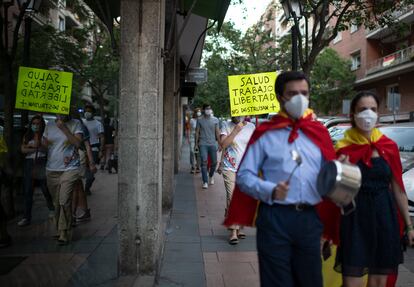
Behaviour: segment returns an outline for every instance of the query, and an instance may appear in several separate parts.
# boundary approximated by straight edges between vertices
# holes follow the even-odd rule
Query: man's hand
[[[284,181],[281,182],[280,181],[274,189],[273,188],[272,199],[275,200],[284,200],[286,197],[289,190],[289,185]]]

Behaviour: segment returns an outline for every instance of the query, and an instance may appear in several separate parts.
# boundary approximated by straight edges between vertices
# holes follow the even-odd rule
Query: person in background
[[[383,134],[375,127],[378,119],[379,98],[375,93],[368,91],[361,91],[352,99],[350,107],[352,128],[346,131],[344,138],[337,143],[337,154],[344,158],[348,158],[350,162],[359,166],[362,174],[362,185],[355,199],[356,209],[348,215],[341,217],[340,234],[340,242],[337,252],[335,270],[342,272],[344,287],[360,287],[364,285],[363,276],[368,273],[368,287],[385,287],[387,283],[387,276],[393,276],[398,273],[398,266],[403,260],[400,230],[405,228],[409,245],[414,245],[414,228],[408,210],[408,201],[402,178],[402,167],[397,144]],[[401,222],[399,222],[398,211],[401,216]]]
[[[95,119],[94,118],[95,108],[91,105],[86,105],[84,115],[85,119],[83,123],[87,128],[89,132],[90,138],[89,136],[89,141],[92,149],[93,159],[95,164],[98,164],[103,155],[105,145],[104,130],[102,123]],[[91,188],[93,183],[95,179],[94,173],[93,173],[87,168],[86,173],[85,191],[89,196],[91,193]]]
[[[72,204],[72,223],[73,227],[77,223],[85,221],[90,220],[91,216],[90,208],[88,208],[87,195],[84,189],[83,180],[86,176],[86,171],[88,168],[90,172],[95,173],[97,172],[97,169],[93,159],[92,151],[89,142],[89,132],[88,130],[81,120],[79,113],[75,113],[74,116],[75,119],[79,120],[83,133],[83,139],[80,148],[78,149],[80,161],[79,177],[75,184],[73,195]]]
[[[196,148],[195,144],[196,132],[197,124],[197,120],[202,114],[200,108],[195,108],[193,112],[192,117],[190,120],[189,127],[189,131],[190,153],[191,174],[199,173],[200,171],[200,160],[199,153],[195,153]]]
[[[35,184],[38,184],[46,200],[47,207],[52,214],[54,213],[53,201],[47,187],[46,178],[46,171],[45,171],[47,159],[47,152],[41,145],[43,133],[45,128],[45,122],[41,115],[35,115],[30,122],[29,128],[25,134],[21,146],[21,152],[25,155],[23,180],[24,198],[25,203],[24,208],[24,214],[22,219],[16,224],[21,227],[29,225],[31,223],[33,199],[33,195]]]
[[[195,141],[196,143],[194,153],[200,152],[201,157],[202,185],[202,189],[207,189],[209,184],[214,185],[214,175],[217,164],[217,154],[218,146],[217,142],[219,139],[219,124],[218,119],[212,116],[212,110],[210,104],[204,104],[203,109],[204,115],[197,119],[197,123]],[[211,161],[209,172],[207,166],[208,162],[209,157]]]
[[[226,193],[226,208],[225,215],[227,212],[235,186],[236,174],[239,164],[244,154],[247,145],[256,127],[252,123],[246,122],[244,117],[232,117],[232,122],[225,124],[221,127],[220,139],[223,152],[221,164],[221,171],[224,181]],[[234,245],[238,243],[238,239],[244,239],[245,235],[241,230],[241,226],[237,225],[233,225],[228,227],[231,232],[229,240],[229,244]]]
[[[105,169],[109,172],[107,173],[112,173],[112,164],[111,157],[113,156],[114,150],[114,141],[115,131],[114,127],[110,124],[111,121],[109,117],[105,117],[103,126],[104,128],[104,134],[105,150],[104,157]]]
[[[43,137],[43,146],[47,148],[48,152],[48,158],[46,168],[47,184],[53,198],[55,210],[56,237],[60,245],[65,245],[71,242],[72,236],[72,197],[74,188],[76,183],[79,178],[79,174],[80,160],[78,150],[81,144],[83,133],[81,123],[77,120],[72,119],[67,115],[59,115],[58,113],[56,120],[47,123]]]

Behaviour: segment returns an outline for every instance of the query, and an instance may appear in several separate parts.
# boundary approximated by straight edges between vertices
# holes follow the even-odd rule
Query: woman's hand
[[[351,164],[349,160],[349,156],[347,155],[341,154],[338,158],[337,160],[341,162],[342,163]]]
[[[410,228],[412,229],[408,231],[407,234],[408,242],[408,246],[413,247],[414,247],[414,229]]]

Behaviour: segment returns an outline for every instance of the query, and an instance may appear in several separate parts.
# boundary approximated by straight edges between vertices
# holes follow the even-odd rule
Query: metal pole
[[[30,67],[30,43],[31,35],[32,19],[30,15],[31,14],[27,15],[26,14],[25,20],[24,37],[23,58],[23,66],[28,67]],[[28,111],[26,110],[22,110],[21,113],[21,126],[22,128],[26,127],[29,121],[28,116]]]
[[[296,24],[294,24],[291,29],[292,50],[292,71],[297,71],[298,69],[298,60],[297,53],[298,49],[297,44],[297,39]]]

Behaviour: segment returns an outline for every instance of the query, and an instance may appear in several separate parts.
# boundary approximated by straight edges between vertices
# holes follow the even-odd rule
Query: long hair
[[[24,136],[24,143],[27,144],[34,138],[35,132],[32,131],[31,126],[32,125],[34,120],[40,120],[40,128],[38,132],[42,136],[44,132],[45,128],[45,122],[42,116],[40,115],[36,115],[30,120],[30,124],[29,127]]]

